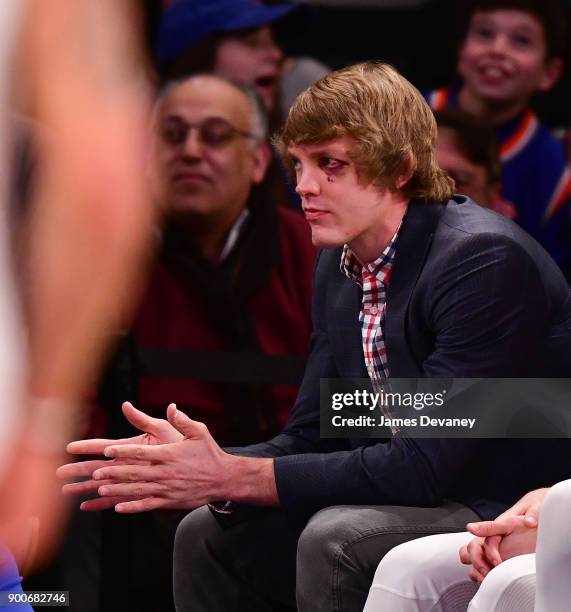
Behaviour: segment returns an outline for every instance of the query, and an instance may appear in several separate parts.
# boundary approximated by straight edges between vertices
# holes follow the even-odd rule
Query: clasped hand
[[[87,495],[97,493],[99,497],[81,503],[81,510],[94,511],[114,507],[117,512],[130,513],[161,509],[192,509],[216,499],[224,499],[231,473],[228,463],[231,457],[218,446],[203,423],[194,421],[170,404],[167,409],[167,420],[150,417],[135,408],[129,403],[124,403],[123,410],[125,417],[144,434],[120,440],[103,439],[83,440],[70,443],[67,448],[70,453],[80,455],[103,455],[109,459],[83,461],[62,466],[58,470],[58,477],[68,480],[88,477],[84,481],[63,485],[63,493]]]
[[[502,562],[514,556],[535,552],[540,507],[548,489],[539,489],[528,493],[512,507],[493,521],[485,521],[467,524],[468,531],[477,537],[467,545],[462,547],[459,552],[461,562],[472,566],[469,575],[474,582],[481,582],[490,570]]]

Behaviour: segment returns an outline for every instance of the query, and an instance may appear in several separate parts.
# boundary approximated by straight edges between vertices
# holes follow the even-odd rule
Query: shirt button
[[[378,308],[375,306],[374,306],[370,308],[370,313],[374,315],[376,315],[378,312]]]

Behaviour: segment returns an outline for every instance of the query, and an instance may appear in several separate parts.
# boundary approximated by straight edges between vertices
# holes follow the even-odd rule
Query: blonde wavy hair
[[[433,200],[443,202],[450,198],[454,189],[454,182],[437,164],[435,155],[436,123],[432,112],[419,91],[392,67],[384,63],[371,61],[350,66],[328,74],[310,87],[298,97],[290,110],[283,130],[274,139],[274,143],[289,169],[293,174],[293,165],[287,150],[291,144],[315,144],[348,135],[356,141],[351,157],[361,178],[384,189],[397,190],[397,182],[407,167],[408,159],[412,165],[410,178],[399,190],[407,197]]]

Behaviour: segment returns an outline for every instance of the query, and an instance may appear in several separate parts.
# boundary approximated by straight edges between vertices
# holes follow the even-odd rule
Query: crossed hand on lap
[[[460,559],[464,564],[471,565],[470,578],[476,582],[481,582],[490,570],[504,561],[515,556],[535,552],[537,533],[537,529],[541,504],[549,489],[543,488],[529,492],[525,495],[512,507],[492,521],[485,521],[467,524],[468,531],[477,537],[459,551]]]

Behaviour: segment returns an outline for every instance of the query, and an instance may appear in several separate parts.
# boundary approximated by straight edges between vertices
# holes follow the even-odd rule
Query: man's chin
[[[327,248],[336,248],[345,244],[345,240],[341,237],[326,233],[312,228],[312,243],[315,247],[320,249]]]
[[[199,199],[187,198],[188,199],[178,198],[179,199],[174,199],[169,202],[167,207],[168,211],[174,215],[183,215],[188,214],[193,215],[207,215],[212,213],[215,208],[212,203],[203,201]]]

